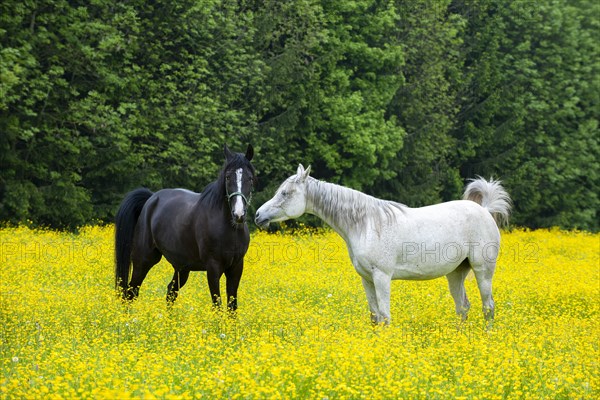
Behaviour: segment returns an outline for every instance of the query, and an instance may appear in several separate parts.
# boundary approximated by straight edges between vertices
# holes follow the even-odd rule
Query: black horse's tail
[[[115,218],[115,256],[116,260],[115,275],[115,288],[125,294],[129,282],[129,278],[131,263],[131,255],[134,232],[139,216],[144,205],[153,194],[150,190],[143,188],[139,188],[127,194],[118,211]]]

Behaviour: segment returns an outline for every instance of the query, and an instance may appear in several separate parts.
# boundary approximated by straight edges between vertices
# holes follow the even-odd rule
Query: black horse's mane
[[[246,158],[242,153],[233,153],[233,156],[225,162],[221,170],[217,179],[206,186],[201,193],[200,202],[204,203],[208,206],[214,208],[222,208],[227,201],[225,190],[225,172],[229,170],[241,168],[249,169],[251,172],[254,180],[256,180],[255,170],[252,164]]]

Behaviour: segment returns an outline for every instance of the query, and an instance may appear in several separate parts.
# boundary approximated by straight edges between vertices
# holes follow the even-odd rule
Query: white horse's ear
[[[306,179],[308,177],[311,170],[311,166],[309,165],[305,170],[304,175],[305,175],[304,179]]]
[[[309,166],[308,168],[304,169],[303,165],[301,164],[300,163],[297,171],[296,180],[298,182],[304,182],[309,175],[311,167]]]

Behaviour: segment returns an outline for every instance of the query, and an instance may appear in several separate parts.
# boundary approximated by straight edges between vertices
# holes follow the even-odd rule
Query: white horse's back
[[[440,234],[454,236],[458,235],[471,238],[474,233],[482,228],[491,233],[498,233],[498,228],[491,214],[485,209],[476,203],[465,200],[456,200],[448,202],[417,208],[407,208],[404,214],[403,222],[407,225],[408,230],[407,235],[413,237],[418,233],[426,237],[434,232]],[[434,239],[439,240],[439,235]]]
[[[482,251],[489,251],[490,246],[498,249],[500,236],[496,223],[488,211],[472,201],[459,200],[418,208],[404,208],[395,212],[394,219],[388,220],[385,225],[364,231],[357,231],[347,239],[350,252],[355,259],[358,273],[363,276],[369,272],[360,266],[374,266],[390,275],[392,279],[419,280],[434,279],[448,274],[469,257],[475,262],[481,262]]]

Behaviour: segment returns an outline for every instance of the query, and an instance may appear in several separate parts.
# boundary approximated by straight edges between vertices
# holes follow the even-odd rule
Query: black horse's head
[[[256,177],[254,168],[250,162],[253,157],[253,148],[249,143],[245,155],[241,153],[234,153],[230,151],[226,144],[224,147],[225,161],[225,165],[222,171],[223,175],[225,189],[225,193],[231,214],[233,223],[236,224],[242,224],[246,222],[247,209],[250,201],[253,188],[256,182]]]

